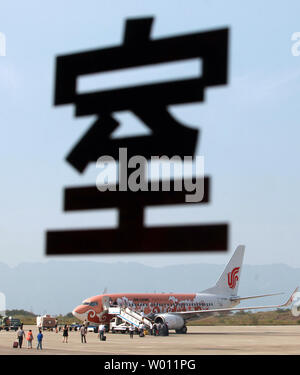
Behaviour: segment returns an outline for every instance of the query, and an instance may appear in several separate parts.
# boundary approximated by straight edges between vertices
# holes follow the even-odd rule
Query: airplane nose
[[[77,306],[72,312],[73,316],[79,319],[80,320],[84,320],[85,318],[85,310],[83,306]]]
[[[78,313],[76,307],[72,312],[73,316],[79,319],[80,318],[80,314]]]

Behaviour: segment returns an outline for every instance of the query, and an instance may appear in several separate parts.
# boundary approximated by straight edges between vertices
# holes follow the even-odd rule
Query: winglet
[[[293,302],[295,294],[298,292],[299,288],[300,287],[297,287],[290,297],[286,303],[281,306],[288,306]]]

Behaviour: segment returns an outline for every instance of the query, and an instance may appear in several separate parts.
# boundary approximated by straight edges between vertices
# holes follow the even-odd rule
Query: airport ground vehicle
[[[36,323],[37,327],[43,329],[41,330],[54,329],[57,325],[57,319],[49,315],[45,315],[43,316],[37,316],[36,321]]]
[[[98,326],[94,325],[96,326],[92,325],[90,325],[87,327],[87,331],[90,332],[98,333]]]
[[[20,326],[22,326],[22,322],[18,319],[10,317],[5,316],[0,319],[0,332],[1,330],[5,330],[7,331],[12,330],[17,331]]]
[[[114,317],[111,321],[110,323],[110,327],[111,333],[117,333],[115,332],[122,333],[128,333],[129,331],[129,325],[121,320],[119,317]]]

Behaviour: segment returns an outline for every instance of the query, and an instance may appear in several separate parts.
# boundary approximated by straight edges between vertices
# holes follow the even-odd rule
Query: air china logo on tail
[[[236,282],[239,280],[238,275],[238,274],[240,267],[237,267],[232,270],[232,271],[227,274],[228,278],[228,284],[231,289],[234,289],[236,285]]]

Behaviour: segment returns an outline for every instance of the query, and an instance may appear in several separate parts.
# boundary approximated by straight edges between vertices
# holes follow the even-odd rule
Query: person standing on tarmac
[[[38,349],[42,350],[42,345],[43,335],[41,330],[39,330],[39,332],[37,336],[37,351]]]
[[[131,337],[132,339],[134,334],[135,328],[132,323],[129,328],[130,335],[130,339]]]
[[[169,334],[169,332],[168,323],[165,323],[166,331],[166,336],[170,335]]]
[[[103,339],[105,331],[105,326],[102,322],[102,324],[100,324],[99,329],[99,337],[100,341],[103,341]]]
[[[153,335],[153,325],[150,321],[150,328],[149,326],[150,334],[151,335]]]
[[[155,322],[152,327],[153,331],[153,335],[156,336],[157,334],[157,325]]]
[[[144,324],[141,322],[139,325],[139,333],[140,337],[143,337],[144,335]]]
[[[162,335],[161,334],[161,325],[160,321],[157,325],[158,336]]]
[[[86,343],[87,341],[86,342],[86,337],[87,329],[84,324],[83,324],[81,328],[80,327],[81,339],[81,343]]]
[[[19,344],[19,348],[21,349],[22,348],[23,338],[25,337],[25,333],[23,329],[23,326],[20,326],[18,331],[17,332],[17,336]]]
[[[66,324],[63,329],[63,343],[66,343],[64,342],[68,343],[68,327]]]
[[[27,342],[27,346],[28,350],[29,348],[32,349],[32,345],[33,337],[32,330],[29,330],[26,337]]]

